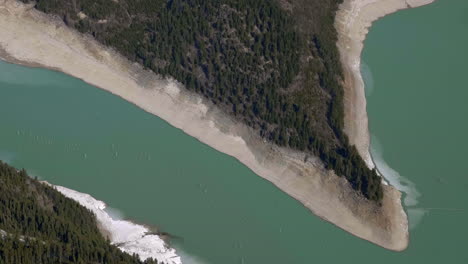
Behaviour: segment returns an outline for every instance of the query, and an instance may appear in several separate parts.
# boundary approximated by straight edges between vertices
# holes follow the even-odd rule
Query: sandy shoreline
[[[387,15],[403,9],[418,7],[429,4],[436,0],[344,0],[337,15],[335,23],[339,36],[337,45],[339,49],[345,73],[345,131],[349,137],[351,144],[355,145],[370,167],[375,167],[369,152],[369,147],[370,143],[369,136],[364,83],[361,75],[360,68],[361,54],[368,31],[374,21]]]
[[[413,8],[429,4],[436,0],[344,0],[337,15],[335,22],[335,26],[339,34],[337,45],[339,49],[342,63],[344,68],[345,100],[345,131],[349,137],[351,144],[356,146],[360,154],[365,160],[370,168],[376,167],[370,152],[370,139],[366,106],[365,88],[360,69],[361,54],[364,46],[364,42],[368,32],[373,22],[387,15],[403,9]],[[399,249],[404,249],[407,247],[409,240],[407,217],[403,209],[400,204],[402,213],[399,220],[404,228],[400,230],[396,236],[400,237]]]
[[[378,207],[356,194],[345,179],[338,177],[331,172],[325,171],[317,159],[311,158],[304,162],[305,154],[274,146],[265,142],[249,128],[234,121],[200,96],[187,91],[176,82],[171,80],[164,80],[121,57],[110,49],[103,47],[90,38],[69,29],[59,20],[51,18],[14,0],[0,0],[0,58],[7,61],[24,65],[54,69],[79,78],[92,85],[112,93],[165,120],[173,126],[180,129],[204,143],[239,160],[258,175],[267,180],[300,202],[318,216],[357,236],[392,250],[404,250],[408,243],[407,219],[400,202],[401,193],[391,186],[385,186],[383,206]],[[362,129],[367,130],[367,113],[364,122],[356,122],[360,125],[350,130],[348,125],[347,133],[357,146],[368,154],[368,137],[356,137]],[[357,0],[354,2],[376,2],[369,0]]]

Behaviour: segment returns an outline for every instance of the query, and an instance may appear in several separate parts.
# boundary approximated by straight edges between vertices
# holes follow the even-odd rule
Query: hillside
[[[66,197],[51,187],[27,176],[24,170],[20,171],[0,161],[0,263],[12,263],[19,264],[81,263],[92,264],[96,263],[123,264],[152,264],[158,262],[150,259],[143,262],[139,260],[137,256],[131,256],[122,252],[103,237],[97,226],[96,218],[93,213],[76,202]]]
[[[163,76],[175,78],[188,89],[203,95],[229,114],[258,131],[263,138],[278,145],[304,151],[320,158],[328,169],[332,169],[339,175],[344,177],[367,198],[380,202],[383,195],[380,178],[374,170],[369,170],[354,146],[350,146],[347,136],[343,132],[343,101],[342,70],[336,45],[337,38],[334,23],[335,12],[341,0],[260,0],[256,1],[242,0],[121,0],[117,1],[107,0],[37,0],[34,7],[41,11],[58,16],[69,26],[90,35],[103,44],[112,47],[128,58]]]

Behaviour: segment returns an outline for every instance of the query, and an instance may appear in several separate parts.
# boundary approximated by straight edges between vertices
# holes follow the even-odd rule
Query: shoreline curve
[[[80,79],[89,84],[107,91],[162,119],[205,144],[238,160],[254,172],[300,202],[308,209],[321,218],[356,236],[391,250],[402,251],[408,246],[408,227],[406,217],[400,202],[401,193],[391,186],[384,186],[384,199],[381,207],[365,199],[354,191],[346,180],[324,169],[320,161],[303,153],[276,146],[261,139],[252,129],[228,116],[207,100],[185,89],[174,80],[164,79],[134,63],[130,62],[111,49],[101,45],[91,38],[66,27],[60,19],[48,16],[36,10],[30,5],[26,5],[15,0],[0,0],[0,59],[13,63],[56,70]]]
[[[374,22],[383,17],[403,9],[414,8],[433,3],[436,0],[344,0],[340,6],[335,19],[335,24],[338,34],[338,40],[337,45],[344,71],[344,86],[345,132],[348,136],[351,144],[356,146],[360,155],[366,162],[369,168],[375,168],[383,179],[383,184],[388,185],[385,179],[385,175],[379,171],[370,152],[370,137],[366,105],[365,86],[361,73],[361,56],[365,40],[370,28]],[[400,240],[400,244],[396,250],[399,251],[406,249],[409,243],[408,220],[400,200],[401,214],[407,219],[401,219],[401,225],[405,227],[399,232]],[[395,189],[399,193],[401,198],[401,192]]]

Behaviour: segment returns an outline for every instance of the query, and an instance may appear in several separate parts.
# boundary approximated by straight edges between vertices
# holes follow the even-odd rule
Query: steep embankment
[[[49,17],[28,6],[12,0],[8,0],[0,3],[0,37],[1,57],[9,62],[54,69],[76,77],[119,96],[149,112],[158,116],[190,135],[218,150],[236,158],[256,173],[299,201],[318,216],[357,236],[389,249],[402,250],[407,246],[407,228],[406,217],[400,205],[400,193],[391,187],[385,187],[384,199],[381,207],[357,194],[346,180],[324,169],[320,161],[302,153],[275,146],[264,141],[251,129],[227,116],[215,106],[198,95],[189,92],[175,81],[163,79],[156,75],[125,59],[111,50],[100,45],[92,39],[67,28],[63,22]]]

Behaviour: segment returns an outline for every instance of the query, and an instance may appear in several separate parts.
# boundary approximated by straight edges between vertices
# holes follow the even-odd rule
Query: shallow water
[[[407,208],[410,213],[412,226],[419,219],[420,223],[412,227],[410,248],[402,253],[391,252],[354,237],[314,216],[297,202],[254,174],[233,158],[218,152],[190,137],[161,120],[114,96],[66,75],[43,69],[33,69],[0,62],[0,112],[2,116],[0,135],[0,157],[18,167],[25,167],[32,174],[50,182],[90,194],[135,221],[155,226],[178,237],[171,242],[184,256],[185,263],[337,263],[342,261],[366,263],[452,263],[468,263],[467,241],[468,233],[467,224],[468,178],[462,162],[468,145],[463,136],[468,134],[466,121],[468,92],[463,78],[467,72],[468,55],[464,49],[468,44],[467,35],[462,33],[468,23],[468,1],[448,0],[418,9],[402,11],[377,22],[370,32],[363,55],[374,84],[368,97],[371,132],[380,143],[379,152],[388,165],[411,182],[421,196],[416,198],[417,204]]]
[[[410,218],[411,238],[411,246],[407,253],[414,260],[425,260],[425,264],[444,260],[457,260],[451,263],[468,263],[467,243],[468,231],[468,174],[465,165],[468,129],[468,93],[466,82],[468,71],[468,36],[467,32],[468,20],[468,0],[441,0],[432,5],[416,9],[402,11],[378,21],[372,28],[366,41],[362,58],[369,70],[363,71],[371,74],[363,74],[366,84],[371,84],[373,88],[370,93],[367,89],[368,109],[370,124],[372,152],[384,173],[398,179],[406,193],[404,201]],[[427,250],[426,259],[418,255],[419,250]]]

